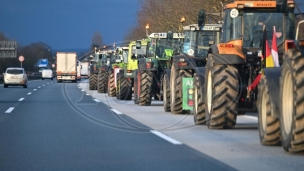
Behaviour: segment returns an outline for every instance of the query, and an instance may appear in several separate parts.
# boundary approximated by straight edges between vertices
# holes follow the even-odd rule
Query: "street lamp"
[[[180,19],[181,25],[181,29],[180,27],[179,32],[181,32],[183,28],[183,24],[186,20],[184,16],[183,15]]]
[[[148,38],[148,34],[149,24],[146,24],[146,28],[145,26],[146,30],[146,35]]]

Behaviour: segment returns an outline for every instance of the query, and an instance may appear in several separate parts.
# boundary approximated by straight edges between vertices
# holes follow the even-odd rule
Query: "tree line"
[[[32,43],[32,44],[25,46],[23,46],[17,42],[17,58],[0,58],[0,73],[1,75],[5,71],[7,67],[20,67],[21,65],[18,59],[18,57],[22,55],[25,59],[22,63],[22,67],[24,68],[27,73],[37,72],[38,68],[36,67],[36,63],[37,63],[39,59],[47,59],[50,61],[48,62],[53,62],[53,55],[50,46],[45,43],[41,42]],[[10,39],[0,32],[0,41],[9,41]]]

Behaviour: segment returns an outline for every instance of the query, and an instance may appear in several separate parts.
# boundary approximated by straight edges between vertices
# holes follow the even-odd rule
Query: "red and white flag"
[[[275,25],[273,28],[273,33],[272,44],[271,53],[274,63],[274,67],[279,67],[279,61],[278,52],[277,45],[276,34]]]

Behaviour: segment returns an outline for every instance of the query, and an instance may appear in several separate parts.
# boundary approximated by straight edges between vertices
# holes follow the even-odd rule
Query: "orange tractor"
[[[202,79],[194,80],[194,110],[200,108],[197,118],[204,118],[209,129],[217,129],[234,128],[236,121],[237,115],[252,111],[258,110],[259,116],[259,130],[261,143],[264,145],[277,145],[282,143],[285,150],[291,152],[304,152],[304,69],[303,42],[295,40],[295,13],[294,15],[295,2],[292,0],[285,1],[281,0],[237,0],[226,5],[225,4],[222,31],[222,43],[210,46],[206,67],[204,72],[206,76]],[[266,43],[277,52],[277,61],[272,62],[278,66],[268,67],[266,49]],[[204,84],[199,84],[195,82],[204,82]],[[202,85],[203,88],[195,86]]]

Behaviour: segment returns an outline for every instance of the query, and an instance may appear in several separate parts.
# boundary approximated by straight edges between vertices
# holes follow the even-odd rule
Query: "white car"
[[[53,80],[53,71],[50,69],[46,69],[42,70],[42,80],[47,79],[49,79]]]
[[[9,86],[24,86],[22,87],[27,88],[27,80],[28,82],[27,76],[23,68],[13,67],[15,68],[7,68],[5,73],[3,74],[4,76],[4,88],[7,88]]]

